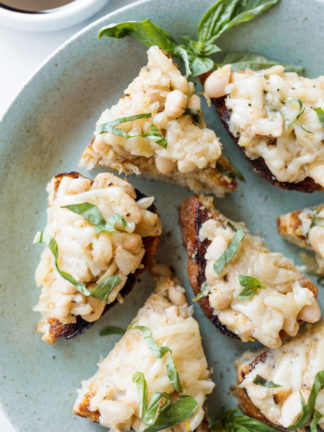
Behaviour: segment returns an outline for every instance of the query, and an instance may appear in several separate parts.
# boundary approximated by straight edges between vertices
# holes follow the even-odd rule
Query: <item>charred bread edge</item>
[[[51,323],[49,320],[50,326],[49,332],[52,339],[53,337],[53,344],[58,338],[62,337],[70,339],[82,333],[92,326],[96,321],[92,322],[88,322],[82,319],[81,316],[77,316],[77,320],[76,323],[63,324],[59,321],[54,319]],[[145,249],[145,253],[142,262],[143,268],[136,270],[136,272],[128,277],[125,285],[119,293],[124,297],[132,290],[139,275],[145,271],[150,266],[158,247],[160,236],[155,237],[149,237],[143,238],[143,242]],[[61,179],[65,176],[71,176],[72,178],[85,177],[76,172],[58,174],[55,178],[57,180],[54,189],[54,193],[57,192]],[[107,304],[101,316],[117,303],[118,303],[116,299],[113,303]],[[136,199],[140,199],[147,196],[136,189]],[[156,206],[152,205],[147,209],[157,214]],[[93,183],[92,179],[89,180]]]
[[[209,209],[204,206],[195,194],[183,202],[180,208],[179,214],[180,216],[179,221],[182,231],[184,245],[187,250],[188,256],[187,269],[190,282],[195,295],[199,295],[201,285],[206,279],[205,275],[206,261],[204,258],[207,248],[211,242],[206,238],[202,243],[199,239],[199,231],[202,224],[207,220],[213,217],[217,217],[215,213],[213,215],[213,209]],[[239,336],[231,331],[219,321],[218,317],[214,314],[214,310],[209,303],[208,297],[203,297],[199,302],[205,314],[222,333],[226,335],[240,340]]]
[[[211,98],[212,103],[215,105],[218,114],[223,124],[235,142],[252,165],[254,169],[254,171],[260,175],[275,186],[285,189],[290,190],[307,193],[311,193],[323,190],[324,188],[313,180],[312,178],[306,177],[303,181],[294,183],[292,182],[279,182],[269,169],[262,157],[255,159],[250,159],[245,153],[244,149],[238,145],[238,138],[234,136],[230,133],[228,124],[230,116],[230,112],[227,109],[225,103],[225,97],[221,97],[219,98]],[[199,77],[202,85],[212,71]]]

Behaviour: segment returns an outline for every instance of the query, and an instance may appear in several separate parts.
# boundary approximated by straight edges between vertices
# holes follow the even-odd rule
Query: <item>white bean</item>
[[[318,321],[320,319],[321,315],[321,311],[319,306],[315,298],[314,299],[311,305],[305,306],[303,308],[299,314],[298,318],[303,321],[310,323],[314,323]]]
[[[173,91],[169,93],[166,99],[165,106],[165,114],[169,117],[176,118],[182,115],[187,102],[187,97],[184,93],[179,90],[173,90]]]
[[[174,170],[176,163],[170,159],[167,159],[159,156],[155,158],[155,163],[158,170],[159,171],[163,174],[168,174],[172,172]]]
[[[205,82],[204,87],[205,93],[208,97],[213,98],[217,98],[221,97],[225,95],[225,89],[230,80],[231,70],[231,65],[225,65],[225,66],[215,71],[210,75],[208,77]]]

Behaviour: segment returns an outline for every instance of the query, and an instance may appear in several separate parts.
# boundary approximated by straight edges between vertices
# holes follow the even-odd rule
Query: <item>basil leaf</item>
[[[144,45],[148,47],[156,45],[168,52],[178,46],[174,39],[158,26],[154,24],[148,19],[142,21],[132,21],[116,24],[111,24],[102,28],[99,32],[98,37],[100,39],[104,36],[116,38],[123,38],[127,36],[130,36],[142,43]]]
[[[158,129],[155,125],[151,125],[150,127],[151,133],[143,133],[138,136],[141,136],[147,138],[155,142],[159,145],[166,149],[167,147],[167,141],[164,136],[160,133]]]
[[[132,376],[132,381],[136,384],[138,393],[139,393],[139,410],[140,418],[142,418],[143,419],[146,414],[147,409],[148,397],[147,384],[143,373],[141,372],[137,372]]]
[[[318,432],[318,430],[317,426],[319,421],[323,416],[319,411],[315,410],[314,412],[314,416],[312,421],[310,425],[310,428],[311,432]]]
[[[92,296],[100,300],[105,301],[106,301],[113,289],[120,284],[122,280],[121,279],[118,275],[113,275],[108,277],[103,280],[94,288],[90,291],[91,295]]]
[[[82,203],[62,206],[61,208],[65,208],[81,216],[89,222],[95,229],[97,234],[105,232],[111,233],[116,231],[115,226],[116,222],[120,222],[123,229],[124,229],[128,226],[123,216],[116,213],[108,217],[107,222],[105,220],[102,214],[98,208],[94,204],[87,202]]]
[[[281,387],[281,385],[277,384],[274,383],[274,382],[266,380],[266,379],[259,375],[257,375],[255,379],[253,381],[254,384],[264,386],[262,387],[273,388]]]
[[[302,412],[296,423],[288,427],[288,429],[292,430],[296,429],[301,428],[306,425],[313,415],[314,415],[315,409],[316,400],[319,393],[324,387],[324,370],[318,372],[315,376],[314,380],[308,400],[307,405],[301,393],[300,394],[301,401],[302,407]]]
[[[233,179],[237,178],[240,180],[245,182],[245,179],[243,175],[239,170],[237,167],[236,168],[232,162],[231,164],[231,168],[229,169],[224,168],[219,162],[216,162],[216,167],[219,172],[224,175],[228,177]]]
[[[228,52],[222,60],[222,62],[217,66],[223,66],[227,64],[231,64],[233,70],[244,70],[248,68],[254,70],[259,70],[266,69],[279,64],[285,67],[286,71],[295,72],[301,74],[305,71],[303,66],[299,66],[290,64],[283,64],[279,62],[273,61],[263,56],[256,54],[251,53],[233,52]]]
[[[277,432],[277,430],[255,419],[243,414],[240,410],[230,410],[226,412],[222,410],[221,418],[217,420],[214,424],[210,426],[211,430],[215,432]]]
[[[113,326],[108,326],[99,331],[99,335],[102,336],[112,335],[114,334],[123,335],[125,331],[125,330],[119,327]]]
[[[198,404],[195,399],[191,396],[187,395],[180,395],[178,399],[173,403],[161,409],[153,425],[145,428],[143,432],[155,432],[163,429],[170,428],[182,422],[192,416],[198,406]]]
[[[229,261],[234,257],[244,237],[244,232],[240,227],[235,233],[230,243],[227,248],[221,256],[214,265],[214,269],[217,274],[220,275],[220,274]]]
[[[101,134],[107,132],[127,138],[131,138],[132,136],[127,134],[123,129],[118,128],[114,128],[114,126],[125,123],[145,118],[151,118],[152,114],[150,113],[142,113],[144,114],[139,114],[126,117],[124,117],[100,124],[97,128],[97,132]]]
[[[142,331],[144,340],[151,350],[154,356],[158,358],[163,358],[165,354],[170,353],[166,366],[169,379],[175,391],[179,393],[182,391],[179,375],[175,367],[172,355],[172,351],[169,347],[165,346],[160,347],[155,341],[152,336],[152,333],[150,329],[144,326],[136,326],[135,323],[131,323],[128,327],[128,329],[136,329]]]
[[[198,36],[200,41],[212,43],[223,33],[233,27],[241,23],[250,21],[280,1],[278,0],[218,0],[204,15],[199,24],[198,29]]]
[[[72,275],[60,269],[58,263],[58,246],[56,240],[47,236],[42,232],[38,232],[35,237],[33,243],[34,244],[38,243],[42,243],[46,244],[52,253],[54,257],[54,264],[56,269],[60,276],[69,282],[74,285],[79,292],[86,296],[90,296],[91,292],[87,289],[85,284],[76,280]]]
[[[265,289],[266,287],[261,284],[257,279],[251,276],[238,275],[238,278],[240,285],[245,288],[240,292],[239,297],[241,299],[247,299],[251,298],[256,294],[259,289]]]
[[[201,56],[196,56],[192,54],[190,55],[189,53],[190,63],[190,67],[192,72],[192,76],[198,76],[203,74],[214,68],[214,62],[210,58]]]
[[[314,108],[315,113],[316,112],[318,119],[324,129],[324,112],[321,107],[316,107],[318,108]]]
[[[160,411],[166,408],[171,404],[171,400],[170,396],[166,393],[158,392],[154,392],[151,397],[151,400],[146,412],[142,419],[145,425],[149,426],[153,424],[156,416],[157,411],[160,407]],[[163,398],[167,401],[166,402],[161,408],[160,404]]]
[[[206,281],[201,285],[201,289],[199,294],[192,299],[195,302],[209,295],[210,287]]]

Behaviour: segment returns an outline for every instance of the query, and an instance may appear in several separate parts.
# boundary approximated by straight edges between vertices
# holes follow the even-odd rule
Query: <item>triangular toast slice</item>
[[[192,308],[188,304],[181,286],[168,276],[159,278],[156,289],[139,311],[126,332],[105,359],[100,362],[96,374],[87,381],[83,381],[73,412],[80,416],[85,417],[113,431],[144,430],[191,431],[207,429],[204,407],[206,395],[212,392],[214,385],[210,378],[210,373],[202,346],[198,322],[192,316]],[[193,403],[192,409],[188,411],[180,421],[172,421],[170,413],[162,408],[167,399],[173,404],[184,398]],[[160,400],[159,409],[149,422],[148,416],[144,417],[146,407],[155,398],[154,392],[166,393],[166,399]],[[147,402],[134,381],[139,374],[145,379],[147,388]],[[174,382],[171,378],[178,374],[179,387],[176,391]],[[170,360],[173,362],[173,374],[169,375]],[[165,354],[158,353],[162,346]]]
[[[290,429],[298,420],[302,410],[301,394],[307,403],[317,373],[323,370],[324,344],[324,322],[320,321],[317,325],[305,327],[298,336],[286,342],[276,350],[260,350],[256,352],[246,352],[236,363],[238,379],[237,384],[237,391],[240,407],[249,415],[276,429],[287,432],[290,430],[309,431],[309,425],[313,418],[312,415],[304,425]],[[324,413],[324,389],[320,391],[315,401],[315,408],[319,413]],[[315,429],[320,431],[324,430],[324,421],[320,418]],[[317,382],[322,384],[322,379]]]
[[[128,174],[140,174],[146,177],[158,179],[188,187],[196,192],[212,193],[220,197],[236,188],[235,176],[230,163],[222,154],[222,146],[214,131],[206,127],[200,105],[200,98],[194,94],[194,85],[183,76],[171,58],[155,45],[148,50],[148,63],[125,91],[123,96],[116,105],[104,111],[99,119],[93,140],[81,157],[81,165],[88,168],[99,167],[110,168]]]
[[[291,72],[285,72],[285,68],[279,65],[260,71],[253,71],[249,69],[242,71],[233,71],[230,64],[225,66],[202,76],[201,80],[205,88],[205,94],[211,98],[223,123],[235,142],[244,153],[253,166],[255,171],[274,185],[285,189],[303,192],[312,192],[324,189],[324,150],[323,143],[324,135],[323,112],[324,106],[321,102],[324,98],[324,76],[313,79],[303,77]]]
[[[43,288],[38,303],[34,310],[42,313],[42,318],[37,327],[37,332],[42,333],[44,342],[52,344],[60,337],[71,338],[81,333],[91,326],[105,312],[132,289],[138,275],[149,266],[156,252],[161,232],[161,222],[154,206],[152,197],[146,198],[129,183],[109,173],[98,174],[94,180],[73,172],[58,175],[52,179],[48,186],[48,221],[45,231],[37,236],[37,242],[44,241],[48,246],[43,252],[35,275],[37,284]]]
[[[314,257],[304,253],[301,254],[301,258],[305,263],[309,272],[320,275],[324,275],[324,204],[319,205],[319,206],[293,211],[285,215],[278,217],[277,221],[278,229],[278,233],[287,240],[298,245],[299,246],[315,252]]]
[[[302,321],[315,322],[319,320],[321,312],[316,299],[317,289],[283,254],[270,252],[260,237],[251,235],[243,223],[234,222],[223,215],[215,208],[211,197],[191,196],[180,207],[180,223],[182,230],[184,244],[188,253],[188,275],[194,292],[207,316],[222,332],[245,342],[252,341],[256,339],[266,346],[274,348],[280,347],[284,334],[295,336]]]

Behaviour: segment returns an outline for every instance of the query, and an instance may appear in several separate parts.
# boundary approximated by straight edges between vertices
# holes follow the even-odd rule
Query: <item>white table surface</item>
[[[43,33],[25,32],[10,29],[0,25],[0,62],[1,66],[0,73],[0,120],[10,105],[25,83],[31,76],[37,67],[58,47],[68,38],[80,30],[86,25],[98,18],[116,9],[124,6],[135,0],[110,0],[110,2],[98,13],[86,21],[74,27],[54,32]],[[16,432],[3,412],[0,406],[0,432]]]

